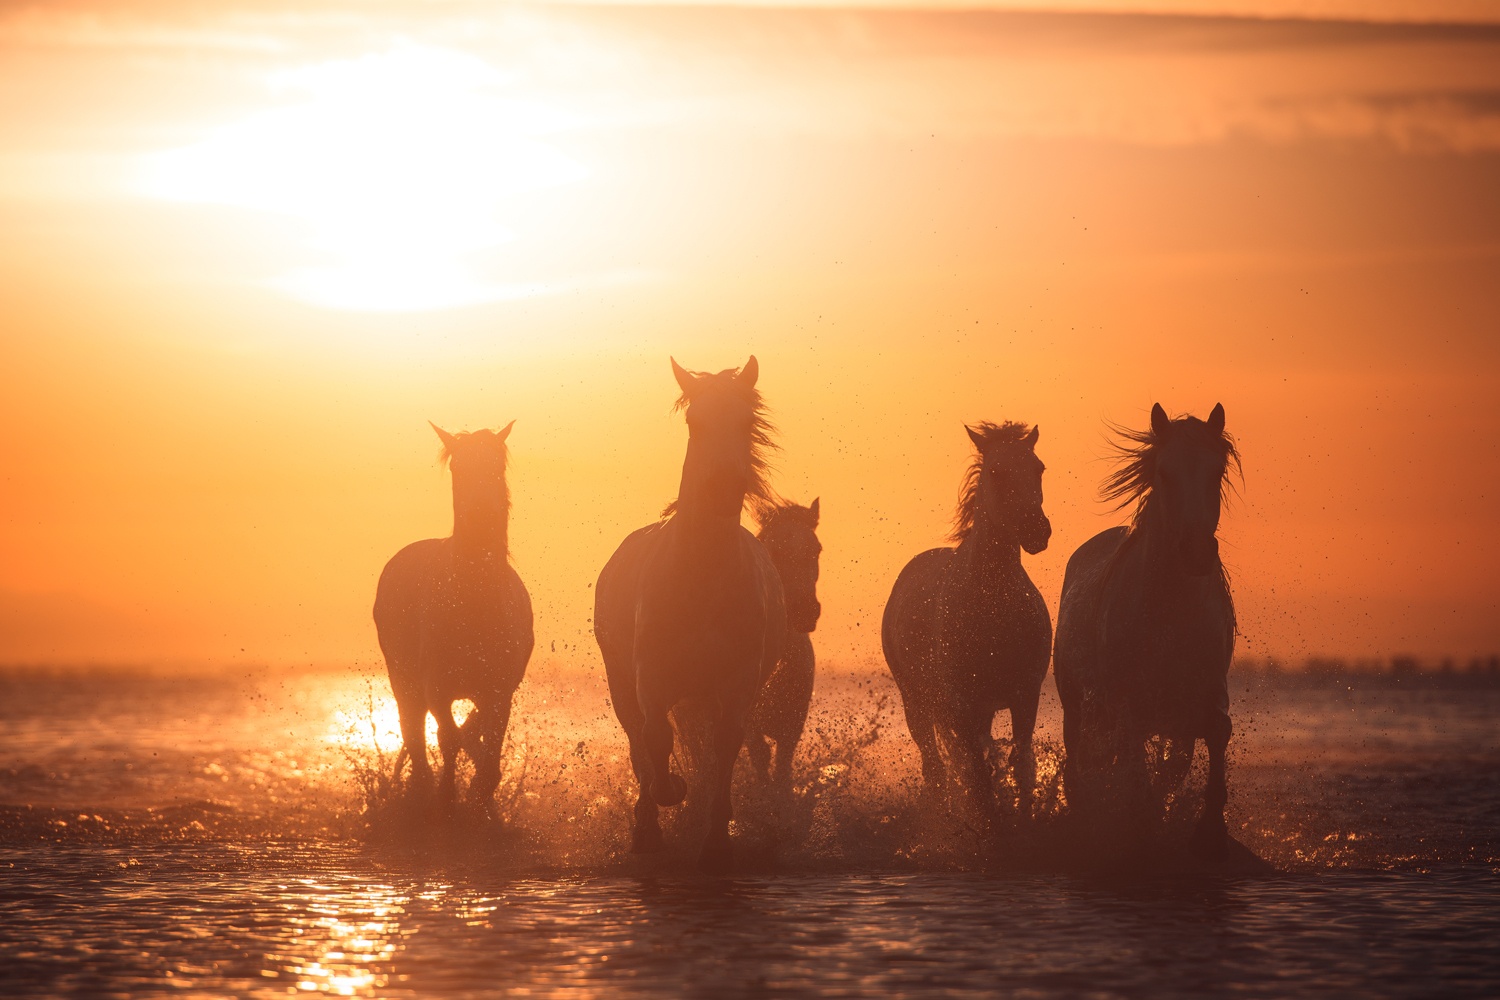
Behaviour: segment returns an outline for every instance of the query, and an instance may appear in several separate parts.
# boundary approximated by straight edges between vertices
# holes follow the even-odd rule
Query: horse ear
[[[451,452],[455,446],[457,441],[456,437],[448,432],[439,427],[434,423],[429,421],[430,425],[439,437],[443,444],[445,451]]]
[[[1171,423],[1166,413],[1159,403],[1154,403],[1151,413],[1151,426],[1153,434],[1158,437],[1163,437],[1169,433]]]
[[[754,388],[758,378],[758,362],[755,356],[751,355],[746,363],[736,377],[736,381],[744,383],[746,388]]]
[[[1209,431],[1217,436],[1222,434],[1225,426],[1225,413],[1222,403],[1217,403],[1211,412],[1207,422]]]
[[[820,504],[819,498],[815,498],[811,503],[808,508],[811,514],[814,528],[816,528],[819,520]]]
[[[1034,426],[1030,432],[1022,439],[1022,443],[1026,445],[1029,449],[1034,449],[1039,437],[1039,426]]]
[[[514,419],[504,427],[504,428],[497,432],[497,436],[502,443],[508,438],[515,422]]]
[[[983,452],[985,444],[985,438],[971,427],[965,424],[965,429],[976,448]]]
[[[673,358],[669,358],[675,378],[685,396],[690,395],[697,379],[693,374],[680,366]]]

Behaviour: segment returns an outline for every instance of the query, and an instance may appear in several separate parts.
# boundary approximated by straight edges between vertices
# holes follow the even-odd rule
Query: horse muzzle
[[[1029,554],[1035,555],[1043,551],[1047,548],[1052,531],[1049,518],[1039,512],[1035,519],[1030,519],[1021,532],[1019,539],[1022,548]]]
[[[795,631],[810,633],[814,631],[821,614],[821,603],[815,599],[808,603],[802,603],[788,608],[788,627]]]

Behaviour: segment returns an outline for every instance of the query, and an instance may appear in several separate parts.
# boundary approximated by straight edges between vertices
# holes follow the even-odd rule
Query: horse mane
[[[986,449],[994,445],[1013,444],[1020,443],[1033,429],[1025,423],[1007,420],[999,424],[985,421],[970,427],[972,433],[982,439],[983,444],[976,447],[976,456],[965,474],[960,487],[958,504],[950,537],[951,541],[961,543],[973,532],[982,508],[982,503],[980,486],[984,467]]]
[[[759,391],[752,386],[746,387],[734,377],[740,369],[726,369],[716,374],[693,372],[696,377],[720,380],[720,384],[732,385],[743,397],[750,410],[751,425],[750,478],[744,499],[756,521],[762,523],[770,510],[785,503],[769,483],[771,467],[769,453],[778,449],[771,435],[777,430],[767,416],[768,411]],[[691,401],[685,391],[675,402],[672,408],[673,413],[687,409]],[[674,498],[662,510],[660,517],[664,521],[677,512],[678,499]]]
[[[1110,422],[1109,427],[1116,437],[1111,444],[1121,465],[1106,477],[1100,489],[1101,500],[1115,503],[1116,510],[1135,504],[1134,518],[1138,521],[1151,495],[1159,450],[1163,444],[1152,429],[1137,430]],[[1243,479],[1240,456],[1232,436],[1225,431],[1216,435],[1209,431],[1207,422],[1191,415],[1173,418],[1170,423],[1175,433],[1186,432],[1195,435],[1201,445],[1220,451],[1225,461],[1225,469],[1220,485],[1221,500],[1227,500],[1232,489],[1230,472]]]

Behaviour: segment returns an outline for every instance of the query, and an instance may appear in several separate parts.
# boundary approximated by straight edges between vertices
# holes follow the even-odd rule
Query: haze
[[[449,530],[449,489],[428,419],[454,431],[517,422],[511,438],[512,552],[537,604],[538,658],[595,669],[590,586],[615,545],[674,495],[685,439],[667,359],[714,371],[757,355],[781,443],[777,487],[823,509],[821,662],[857,667],[879,663],[878,616],[900,565],[945,536],[969,447],[964,422],[1015,419],[1039,424],[1053,542],[1026,566],[1054,606],[1071,549],[1121,517],[1095,500],[1108,464],[1104,421],[1142,427],[1152,403],[1202,416],[1221,401],[1244,456],[1245,482],[1221,529],[1247,656],[1470,656],[1500,649],[1493,569],[1500,557],[1500,384],[1500,28],[1413,20],[1499,21],[1495,3],[1052,3],[1053,13],[384,4],[372,11],[333,3],[198,8],[155,3],[6,5],[0,21],[0,659],[13,662],[375,663],[369,608],[379,567],[403,543]],[[1348,16],[1360,9],[1390,24],[1178,15]],[[1076,7],[1170,11],[1173,15],[1057,13]]]

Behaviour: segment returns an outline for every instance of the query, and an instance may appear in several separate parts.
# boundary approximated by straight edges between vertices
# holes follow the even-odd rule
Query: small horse
[[[763,780],[785,788],[790,785],[792,760],[806,722],[814,685],[815,657],[810,634],[816,627],[822,609],[816,593],[821,545],[816,535],[820,503],[815,498],[808,507],[786,502],[769,506],[760,515],[761,526],[757,536],[767,549],[781,579],[786,601],[788,632],[785,651],[759,695],[749,721],[746,745],[750,760]],[[773,771],[771,743],[776,745]]]
[[[1080,814],[1094,816],[1111,790],[1123,795],[1136,821],[1145,819],[1149,776],[1144,743],[1155,736],[1163,739],[1158,794],[1177,790],[1187,775],[1198,738],[1207,745],[1210,765],[1203,812],[1193,837],[1205,854],[1222,858],[1227,850],[1225,753],[1231,733],[1227,679],[1236,633],[1233,601],[1215,538],[1230,470],[1239,468],[1239,454],[1225,427],[1224,407],[1216,405],[1206,421],[1190,416],[1171,420],[1159,404],[1153,406],[1149,431],[1121,430],[1124,464],[1104,481],[1103,498],[1136,506],[1132,524],[1100,532],[1076,550],[1066,567],[1056,636],[1055,677],[1064,712],[1065,787],[1070,803]]]
[[[978,452],[965,478],[952,536],[958,546],[931,549],[913,558],[897,577],[883,616],[881,637],[884,655],[901,694],[908,727],[920,752],[925,783],[933,792],[943,789],[950,767],[983,828],[992,825],[995,803],[988,753],[993,748],[992,727],[996,712],[1009,708],[1012,734],[1011,762],[1022,814],[1029,814],[1036,780],[1032,740],[1041,685],[1048,669],[1052,632],[1048,608],[1021,563],[1020,550],[1034,555],[1046,549],[1052,528],[1043,510],[1043,464],[1035,453],[1039,430],[1015,422],[987,423],[966,429]]]
[[[443,759],[441,791],[445,804],[452,804],[458,751],[465,749],[476,766],[469,796],[488,811],[500,777],[500,759],[514,694],[524,675],[534,644],[532,605],[527,590],[508,559],[509,496],[505,476],[508,436],[514,421],[501,430],[451,434],[433,425],[443,445],[441,459],[450,464],[455,524],[451,537],[421,540],[402,548],[386,565],[379,580],[373,614],[399,714],[404,750],[410,761],[414,787],[427,794],[432,776],[426,750],[426,717],[429,710],[438,722],[438,740]],[[458,699],[472,700],[475,709],[459,727],[451,708]]]
[[[686,782],[669,767],[675,735],[669,714],[677,703],[689,700],[707,709],[713,755],[709,830],[700,852],[700,867],[723,871],[730,863],[731,785],[734,765],[744,741],[746,722],[759,690],[783,653],[787,620],[781,581],[765,547],[739,523],[745,501],[768,504],[774,499],[765,478],[770,427],[757,389],[758,364],[753,355],[741,371],[692,373],[671,362],[690,433],[678,497],[664,512],[665,520],[629,534],[603,568],[596,587],[594,629],[605,664],[613,708],[628,737],[639,793],[634,813],[633,851],[650,851],[662,847],[657,807],[680,805],[687,793]]]

